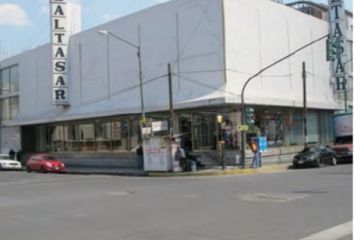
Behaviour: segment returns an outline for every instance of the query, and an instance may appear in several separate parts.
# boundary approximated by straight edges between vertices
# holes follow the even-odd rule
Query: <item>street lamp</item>
[[[101,29],[98,30],[98,33],[103,35],[110,36],[136,49],[137,51],[138,62],[139,68],[139,76],[140,90],[141,106],[142,122],[145,123],[145,116],[144,103],[143,86],[142,67],[141,52],[141,48],[140,25],[138,33],[139,37],[139,42],[137,46],[136,44],[129,42],[131,41],[126,40],[107,30]]]

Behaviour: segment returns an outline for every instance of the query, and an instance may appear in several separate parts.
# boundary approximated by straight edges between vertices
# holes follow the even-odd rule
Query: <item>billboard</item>
[[[51,32],[52,54],[52,70],[53,74],[52,81],[52,103],[55,105],[69,105],[68,96],[67,60],[67,54],[69,38],[67,29],[68,25],[67,20],[67,0],[50,0],[51,18]]]
[[[330,29],[329,40],[333,48],[334,56],[330,59],[332,62],[332,66],[333,76],[335,80],[336,91],[345,91],[346,89],[345,60],[346,62],[346,38],[345,17],[345,13],[344,0],[329,0],[328,6],[329,8],[329,21]]]
[[[338,115],[334,116],[333,120],[334,126],[334,133],[335,137],[339,137],[352,136],[353,132],[352,125],[353,124],[352,119],[352,114],[340,114],[342,115]]]

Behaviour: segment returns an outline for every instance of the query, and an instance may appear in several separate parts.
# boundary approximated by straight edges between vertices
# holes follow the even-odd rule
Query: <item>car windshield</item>
[[[7,160],[11,159],[10,156],[4,155],[0,155],[0,160]]]
[[[317,151],[318,149],[314,147],[306,147],[308,148],[304,148],[302,151],[302,153],[304,153],[308,152],[313,153]]]
[[[56,161],[57,159],[55,157],[51,156],[43,156],[43,160],[44,159],[48,161]]]

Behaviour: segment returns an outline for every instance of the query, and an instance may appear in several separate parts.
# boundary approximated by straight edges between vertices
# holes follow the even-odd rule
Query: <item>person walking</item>
[[[15,156],[16,152],[11,148],[9,152],[9,155],[11,159],[15,159]]]
[[[257,140],[253,138],[251,140],[250,146],[251,150],[253,153],[254,154],[251,167],[254,168],[258,168],[260,163],[260,157],[259,159],[260,154],[259,147],[257,143]]]

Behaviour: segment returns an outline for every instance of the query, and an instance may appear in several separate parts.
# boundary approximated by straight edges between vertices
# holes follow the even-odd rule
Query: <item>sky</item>
[[[11,55],[15,55],[28,50],[47,43],[50,41],[49,28],[49,0],[0,0],[0,59],[5,58]],[[81,19],[82,23],[82,30],[88,29],[101,24],[120,17],[143,9],[157,4],[169,1],[170,0],[71,0],[73,3],[81,6],[82,15]],[[346,8],[352,11],[352,0],[345,0]],[[327,3],[327,0],[313,0],[313,2],[322,3]],[[284,4],[295,0],[283,0]]]

